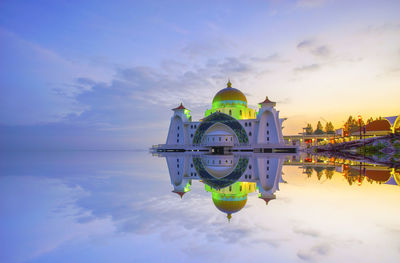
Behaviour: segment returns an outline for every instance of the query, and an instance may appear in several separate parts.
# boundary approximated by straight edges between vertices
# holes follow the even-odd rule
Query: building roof
[[[187,109],[183,106],[182,102],[179,106],[171,110],[182,110]]]
[[[174,193],[178,194],[181,198],[182,200],[182,198],[185,193],[186,192],[180,191],[171,191]]]
[[[391,129],[391,125],[388,120],[384,119],[380,119],[382,120],[377,120],[373,121],[370,123],[366,125],[366,131],[390,131]]]
[[[246,97],[240,90],[233,88],[231,83],[230,80],[227,84],[227,87],[221,90],[214,96],[213,100],[213,104],[215,103],[227,101],[241,101],[246,103],[247,105],[247,101]]]
[[[366,169],[365,174],[367,177],[375,181],[382,182],[387,182],[391,177],[391,171],[389,170],[376,170]]]
[[[266,204],[267,206],[269,202],[270,201],[274,199],[276,199],[276,197],[274,196],[270,196],[272,197],[258,197],[264,200]]]
[[[219,199],[217,196],[213,194],[212,199],[215,205],[220,211],[228,214],[232,214],[237,212],[241,210],[246,204],[247,200],[247,196],[246,198],[240,198],[238,199],[234,197],[230,198],[223,199]]]
[[[394,125],[396,121],[400,116],[391,116],[389,117],[384,117],[391,125],[392,126]]]
[[[267,104],[271,103],[275,105],[276,105],[276,102],[274,102],[270,100],[269,99],[267,95],[266,98],[263,102],[258,103],[261,104]]]

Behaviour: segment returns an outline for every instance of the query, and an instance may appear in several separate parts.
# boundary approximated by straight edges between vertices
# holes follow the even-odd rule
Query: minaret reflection
[[[163,153],[162,155],[166,158],[172,184],[173,188],[172,192],[179,194],[181,197],[190,190],[191,182],[197,180],[205,185],[205,190],[210,193],[214,204],[218,210],[226,214],[229,222],[233,214],[238,212],[247,204],[247,197],[249,193],[258,192],[258,197],[264,200],[266,204],[276,198],[275,192],[279,189],[279,184],[283,182],[282,175],[282,168],[283,162],[287,155],[277,154],[257,154],[253,153],[244,155],[213,155],[182,153]]]

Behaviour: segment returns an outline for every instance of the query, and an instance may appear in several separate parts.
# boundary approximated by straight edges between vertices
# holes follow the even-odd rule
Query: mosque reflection
[[[361,185],[365,183],[391,184],[400,185],[400,170],[388,167],[320,156],[301,155],[263,154],[250,153],[246,154],[214,155],[186,153],[174,153],[158,154],[166,158],[172,186],[172,192],[178,194],[181,198],[190,190],[193,181],[198,181],[204,184],[205,190],[211,193],[212,200],[216,208],[225,214],[229,222],[234,213],[239,212],[246,205],[249,193],[257,193],[259,198],[267,204],[276,198],[276,193],[281,183],[286,183],[282,176],[282,165],[293,166],[298,166],[307,177],[316,177],[320,180],[332,179],[336,175],[342,175],[350,185]]]
[[[246,205],[248,193],[258,192],[258,196],[265,201],[266,205],[271,200],[276,198],[275,193],[279,188],[279,183],[283,183],[282,176],[282,166],[285,159],[286,155],[273,154],[269,155],[264,154],[260,155],[256,155],[252,153],[247,155],[208,155],[202,154],[196,155],[185,153],[166,153],[162,155],[166,158],[173,189],[173,192],[181,196],[188,192],[193,181],[198,180],[204,184],[206,191],[211,193],[212,199],[217,209],[226,214],[229,221],[233,214],[239,211]]]

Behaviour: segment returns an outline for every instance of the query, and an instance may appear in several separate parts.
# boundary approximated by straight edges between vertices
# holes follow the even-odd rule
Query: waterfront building
[[[331,143],[338,143],[351,141],[360,139],[360,127],[355,127],[348,133],[345,132],[344,128],[336,129],[334,134],[306,134],[305,132],[294,135],[285,135],[284,138],[285,143],[288,144],[306,146],[311,146],[324,144]],[[378,120],[375,120],[367,124],[361,128],[361,134],[363,138],[375,137],[388,135],[392,133],[400,133],[400,115],[394,115],[396,116],[385,117]]]
[[[258,197],[264,201],[267,205],[271,200],[276,199],[275,193],[279,188],[279,184],[285,182],[282,178],[282,165],[287,155],[277,154],[260,154],[252,153],[237,155],[194,154],[188,153],[169,152],[160,154],[166,158],[172,187],[172,192],[177,194],[182,198],[185,193],[189,192],[193,181],[199,181],[203,183],[206,191],[211,193],[211,198],[216,208],[225,214],[229,221],[233,214],[238,212],[246,206],[248,194],[254,193],[258,192]]]
[[[173,109],[173,115],[171,118],[166,144],[156,146],[157,151],[189,151],[194,150],[215,152],[234,151],[247,151],[252,150],[256,152],[296,152],[298,147],[285,145],[282,132],[282,124],[285,118],[280,118],[279,113],[275,108],[276,103],[267,98],[263,101],[259,103],[257,110],[249,107],[246,96],[239,90],[233,87],[229,80],[227,87],[217,92],[213,99],[211,107],[205,111],[204,118],[198,121],[192,120],[191,111],[185,107],[182,103],[177,107]]]
[[[387,135],[393,133],[399,133],[400,131],[400,116],[391,116],[389,117],[385,117],[371,122],[366,125],[365,126],[365,134],[363,130],[363,136],[371,137],[382,136]],[[359,134],[359,128],[352,133],[353,137]]]

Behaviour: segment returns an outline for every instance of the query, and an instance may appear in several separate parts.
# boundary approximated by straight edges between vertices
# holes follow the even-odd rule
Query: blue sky
[[[310,178],[296,166],[283,166],[283,179],[288,183],[281,183],[274,199],[266,206],[256,193],[250,193],[245,208],[234,214],[229,224],[225,215],[215,207],[210,193],[206,191],[203,183],[193,179],[191,190],[181,199],[173,193],[165,158],[155,158],[145,152],[96,152],[92,151],[80,152],[59,151],[55,152],[0,153],[0,205],[2,214],[0,221],[2,251],[0,261],[9,263],[18,262],[149,262],[244,262],[250,257],[256,261],[283,262],[341,262],[359,258],[364,262],[390,262],[399,257],[399,229],[400,215],[397,210],[400,199],[398,186],[374,183],[364,180],[361,186],[354,184],[350,186],[341,173],[335,173],[330,181],[323,175],[319,181],[315,170]]]
[[[224,87],[228,78],[247,95],[249,103],[254,106],[267,95],[276,102],[282,116],[288,118],[284,132],[288,134],[298,133],[305,122],[316,122],[322,118],[333,121],[338,127],[349,114],[375,117],[399,114],[400,82],[400,3],[396,1],[349,1],[317,0],[277,1],[41,1],[1,1],[0,6],[0,95],[0,119],[1,147],[20,149],[121,149],[144,148],[165,140],[172,108],[182,101],[193,113],[195,119],[201,118],[216,92]]]

